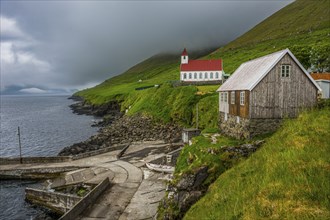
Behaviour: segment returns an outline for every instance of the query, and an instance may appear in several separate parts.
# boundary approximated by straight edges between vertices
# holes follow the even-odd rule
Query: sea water
[[[68,96],[0,96],[0,153],[0,157],[19,157],[19,150],[17,130],[20,126],[20,135],[22,152],[22,156],[55,156],[65,147],[78,142],[84,141],[97,132],[97,128],[91,126],[95,119],[94,117],[74,114],[68,106],[74,102],[68,99]],[[36,183],[32,181],[8,181],[0,180],[0,219],[32,219],[43,211],[24,201],[24,188],[33,186]]]

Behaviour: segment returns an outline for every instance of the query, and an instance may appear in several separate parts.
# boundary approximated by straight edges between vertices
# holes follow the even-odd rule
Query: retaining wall
[[[76,160],[101,154],[113,151],[124,149],[128,145],[117,145],[119,146],[114,146],[84,153],[72,156],[63,156],[43,157],[22,157],[22,163],[24,164],[39,163],[54,163],[69,162],[73,160]],[[18,157],[12,157],[6,158],[0,157],[0,165],[19,164],[20,162],[20,158]]]
[[[26,164],[35,163],[57,163],[73,161],[71,156],[55,156],[53,157],[22,157],[22,163]],[[17,164],[21,163],[20,162],[20,158],[18,157],[14,157],[16,158],[10,157],[12,158],[0,158],[0,165]]]
[[[82,199],[77,203],[75,204],[73,208],[64,214],[59,220],[68,220],[77,219],[78,216],[90,205],[95,202],[95,201],[110,185],[110,183],[109,178],[106,178],[100,183],[90,192]]]
[[[53,211],[61,215],[63,214],[70,209],[81,200],[81,197],[56,192],[52,192],[43,190],[29,188],[25,188],[25,199],[35,204],[48,208]]]

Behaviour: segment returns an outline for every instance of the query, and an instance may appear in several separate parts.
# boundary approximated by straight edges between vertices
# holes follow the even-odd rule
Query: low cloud
[[[27,89],[23,89],[19,90],[20,93],[31,94],[42,94],[49,93],[48,91],[37,88],[25,88]]]
[[[44,88],[50,91],[64,90],[70,91],[97,84],[113,76],[121,73],[135,64],[155,54],[168,51],[180,53],[183,47],[187,47],[190,51],[194,49],[223,45],[237,37],[291,1],[276,1],[267,0],[263,1],[46,1],[1,1],[1,15],[0,19],[1,37],[1,92],[11,91],[15,88]]]

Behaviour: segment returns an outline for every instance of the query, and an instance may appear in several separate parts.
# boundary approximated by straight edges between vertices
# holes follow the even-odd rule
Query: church
[[[181,55],[180,76],[180,81],[185,83],[194,84],[218,84],[222,82],[223,67],[221,59],[217,60],[189,60],[188,54],[186,50],[186,48],[185,47]]]

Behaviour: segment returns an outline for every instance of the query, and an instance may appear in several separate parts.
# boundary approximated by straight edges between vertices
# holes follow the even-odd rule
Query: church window
[[[207,79],[208,79],[207,71],[206,73],[205,71],[204,78]]]
[[[215,74],[215,78],[218,79],[219,77],[219,73],[217,71]]]
[[[193,74],[189,73],[189,79],[192,79],[192,75]]]
[[[183,79],[186,79],[187,78],[187,74],[185,72],[183,75]]]
[[[201,73],[199,73],[199,79],[202,79],[203,78],[203,74]]]
[[[211,72],[210,75],[210,79],[213,79],[213,72]]]
[[[197,73],[195,71],[194,75],[194,79],[197,79]]]

